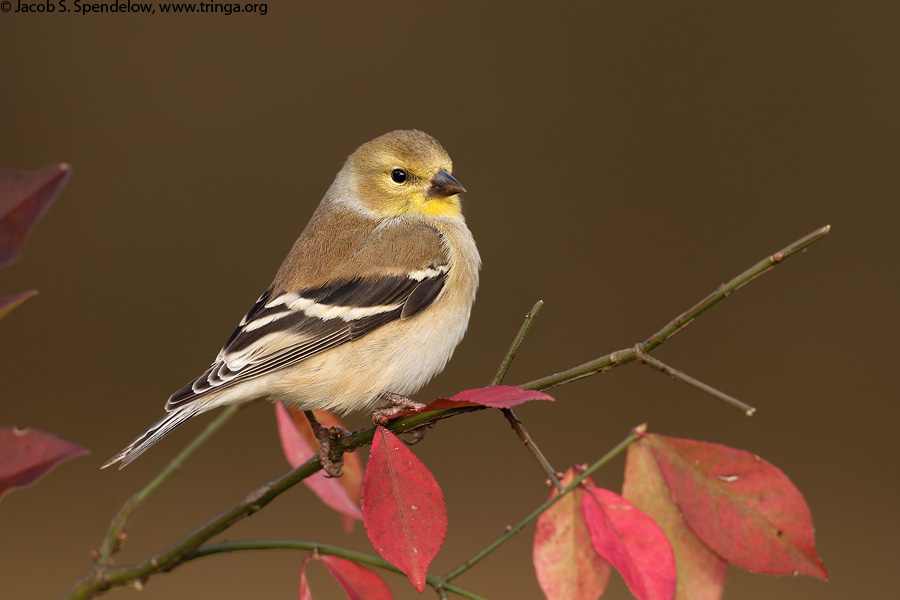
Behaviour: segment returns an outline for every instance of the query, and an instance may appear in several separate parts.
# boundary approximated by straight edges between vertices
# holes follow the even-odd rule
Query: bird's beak
[[[435,197],[444,198],[452,196],[456,194],[466,192],[466,190],[459,182],[443,169],[440,169],[431,182],[431,186],[427,194],[428,197]]]

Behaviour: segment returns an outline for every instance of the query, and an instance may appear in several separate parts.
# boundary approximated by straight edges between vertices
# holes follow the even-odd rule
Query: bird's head
[[[461,217],[459,194],[467,190],[451,176],[452,162],[448,154],[434,138],[418,130],[399,130],[390,132],[360,146],[348,159],[342,172],[348,177],[351,188],[350,192],[361,204],[361,208],[380,218],[388,218],[401,215],[422,215],[434,217]]]

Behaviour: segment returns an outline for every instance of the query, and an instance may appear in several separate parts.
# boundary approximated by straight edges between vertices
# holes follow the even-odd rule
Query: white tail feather
[[[134,460],[173,429],[189,418],[200,412],[204,412],[205,406],[195,402],[187,404],[172,412],[168,413],[155,423],[146,431],[120,452],[104,464],[101,468],[106,468],[121,461],[119,468],[123,468]]]

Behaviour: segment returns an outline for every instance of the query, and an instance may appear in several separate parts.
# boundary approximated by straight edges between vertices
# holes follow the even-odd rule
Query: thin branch
[[[113,587],[126,585],[136,581],[143,581],[153,574],[171,569],[205,542],[242,519],[255,513],[279,495],[323,468],[317,456],[313,456],[306,462],[279,478],[255,490],[228,509],[199,527],[167,548],[136,564],[111,568],[102,563],[96,564],[81,580],[77,582],[65,597],[68,600],[85,600]],[[433,412],[413,414],[393,421],[387,426],[395,433],[407,432],[450,415],[442,414],[437,415]],[[350,435],[341,439],[341,448],[346,452],[372,442],[375,429],[371,428]],[[448,409],[437,413],[456,413],[460,409]]]
[[[639,359],[642,363],[685,383],[710,395],[743,412],[748,416],[752,416],[755,412],[756,408],[746,404],[739,400],[723,392],[680,371],[673,368],[653,357],[643,352],[639,353]]]
[[[454,585],[444,582],[439,589],[442,589],[451,592],[455,594],[469,599],[470,600],[488,600],[480,596],[475,594],[467,591]]]
[[[547,477],[557,490],[562,490],[563,487],[554,469],[532,438],[522,422],[511,408],[500,409],[504,416],[525,446],[531,451]],[[495,376],[490,385],[494,386],[501,384],[524,339],[543,306],[543,300],[538,300],[526,317],[504,358]]]
[[[502,383],[512,363],[525,336],[526,336],[544,304],[542,300],[538,300],[526,316],[525,319],[499,367],[497,372],[490,385],[494,386]]]
[[[115,586],[126,585],[132,582],[144,580],[152,574],[167,570],[197,548],[204,542],[221,532],[243,518],[257,511],[298,482],[321,469],[321,464],[316,455],[309,460],[280,478],[257,489],[227,510],[198,528],[166,549],[136,564],[123,567],[107,568],[101,565],[90,572],[72,588],[66,598],[72,600],[84,600]]]
[[[707,310],[757,277],[763,274],[784,260],[819,240],[830,231],[830,226],[826,225],[795,241],[779,251],[763,259],[728,282],[670,322],[642,343],[603,356],[565,371],[530,381],[518,386],[530,390],[545,390],[608,370],[614,367],[637,360],[639,351],[649,352],[676,334]]]
[[[562,490],[563,488],[556,471],[534,441],[522,422],[511,408],[501,409],[503,414],[524,444],[532,453],[538,462],[551,484],[558,490]]]
[[[112,522],[106,536],[99,549],[96,562],[102,565],[107,563],[110,558],[121,546],[125,538],[125,527],[130,516],[138,506],[142,503],[166,481],[170,476],[176,472],[191,455],[201,445],[219,429],[239,410],[240,406],[232,406],[223,411],[173,459],[168,464],[162,471],[143,488],[133,495],[122,507]]]
[[[380,557],[358,552],[342,547],[317,542],[297,540],[261,539],[259,540],[229,541],[205,545],[185,556],[178,563],[171,565],[170,569],[189,561],[222,553],[276,549],[288,549],[314,552],[323,555],[329,555],[347,559],[359,563],[382,569],[406,576],[403,572],[398,568]],[[427,575],[426,580],[427,584],[437,590],[446,589],[467,598],[482,600],[476,594],[455,586],[448,586],[442,578],[434,575]]]
[[[829,233],[831,225],[826,225],[795,241],[779,251],[763,259],[719,288],[697,304],[669,323],[645,341],[642,350],[648,352],[683,329],[695,319],[718,302],[726,298],[754,279],[770,270],[787,258],[815,243]]]
[[[637,427],[631,434],[601,458],[575,477],[572,482],[561,491],[550,498],[521,521],[515,525],[510,527],[500,536],[479,553],[464,562],[455,569],[444,576],[445,581],[452,580],[471,568],[498,548],[510,538],[518,533],[569,492],[580,484],[585,478],[604,465],[627,448],[633,442],[639,438],[639,430]]]
[[[173,567],[197,559],[223,553],[246,551],[281,549],[303,550],[347,559],[359,563],[391,571],[400,574],[404,574],[399,569],[383,559],[372,555],[358,552],[345,548],[313,541],[272,539],[229,541],[205,545],[182,557],[178,563],[170,566]]]

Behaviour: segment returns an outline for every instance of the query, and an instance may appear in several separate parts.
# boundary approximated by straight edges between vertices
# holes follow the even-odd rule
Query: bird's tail
[[[151,446],[176,427],[205,408],[198,403],[185,404],[176,410],[169,412],[133,441],[125,448],[105,463],[101,468],[105,468],[120,462],[120,469],[125,467],[142,454]]]

